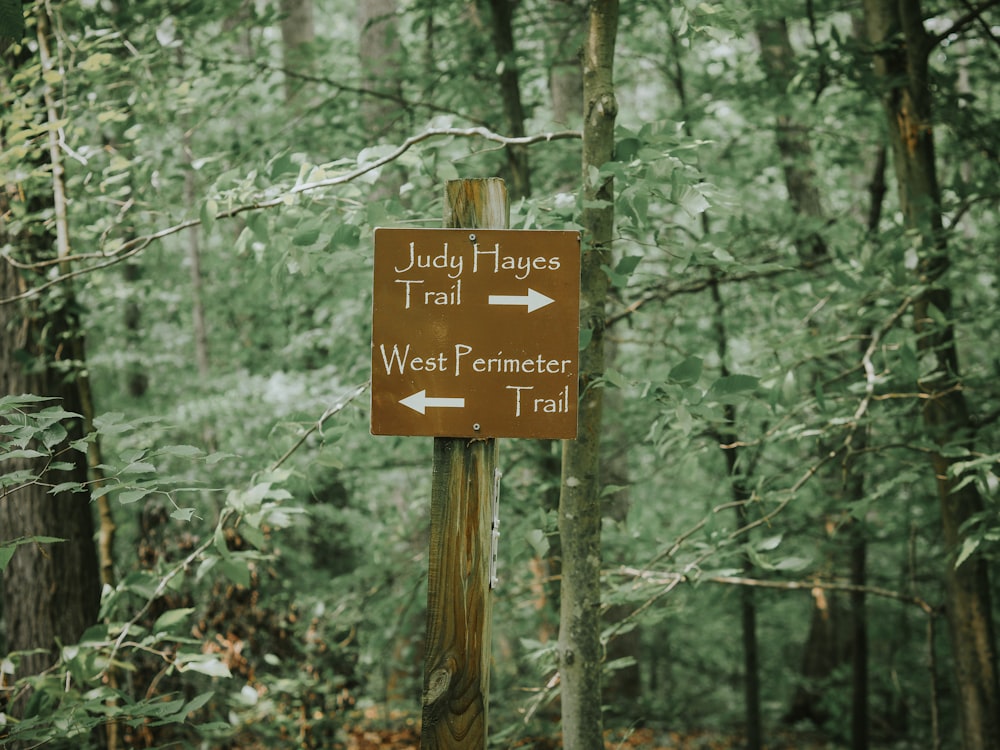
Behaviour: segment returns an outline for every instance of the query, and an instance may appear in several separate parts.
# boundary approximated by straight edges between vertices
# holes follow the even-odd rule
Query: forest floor
[[[745,736],[709,731],[682,732],[637,728],[626,730],[608,730],[605,734],[605,750],[742,750],[745,746]],[[372,726],[346,726],[347,742],[337,747],[343,750],[420,750],[420,732],[416,722],[410,720],[395,728],[376,728]],[[784,731],[769,738],[765,746],[766,750],[830,750],[841,746],[827,739],[813,734],[790,731]],[[557,736],[516,740],[509,747],[529,750],[560,750],[562,744]]]

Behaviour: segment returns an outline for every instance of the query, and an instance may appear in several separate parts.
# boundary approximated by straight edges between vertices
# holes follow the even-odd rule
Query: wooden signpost
[[[434,435],[431,497],[427,619],[422,700],[421,748],[486,749],[487,742],[490,651],[499,494],[498,437],[571,438],[576,436],[578,367],[579,233],[509,231],[509,205],[503,180],[494,178],[450,181],[446,187],[446,230],[376,229],[372,349],[372,434]]]

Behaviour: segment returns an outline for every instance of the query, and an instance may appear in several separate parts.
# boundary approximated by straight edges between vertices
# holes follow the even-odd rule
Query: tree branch
[[[974,6],[967,0],[962,0],[962,4],[968,9],[967,13],[955,20],[953,24],[941,33],[930,37],[930,47],[936,46],[953,34],[959,33],[973,23],[978,23],[983,29],[987,39],[1000,46],[1000,40],[993,34],[991,26],[982,16],[983,11],[1000,4],[1000,0],[991,0],[979,6]]]
[[[919,596],[906,594],[889,589],[832,581],[815,580],[811,581],[789,581],[767,580],[734,576],[702,576],[695,578],[682,573],[655,572],[626,566],[622,566],[612,573],[618,575],[656,585],[662,585],[674,588],[679,583],[711,582],[726,585],[746,586],[791,591],[811,591],[818,589],[834,591],[853,592],[890,599],[918,606],[925,614],[932,615],[938,614],[938,609]]]
[[[256,70],[267,73],[279,73],[283,76],[305,82],[325,85],[341,93],[347,93],[392,102],[409,111],[421,109],[440,114],[452,115],[480,126],[489,128],[489,123],[464,113],[422,101],[415,101],[391,92],[380,91],[362,86],[351,86],[327,77],[295,70],[261,61],[254,62]],[[202,63],[221,65],[231,65],[246,69],[247,60],[234,60],[223,58],[199,57]]]
[[[519,137],[503,136],[484,127],[446,128],[431,129],[410,137],[386,155],[348,172],[321,180],[295,185],[276,197],[249,203],[220,211],[214,216],[216,220],[228,219],[248,212],[266,210],[284,205],[287,198],[318,190],[347,184],[398,159],[415,145],[431,139],[446,137],[477,138],[505,146],[526,146],[550,141],[582,138],[580,131],[564,130]],[[32,298],[49,288],[76,277],[112,266],[134,256],[155,242],[201,224],[201,219],[189,219],[150,234],[140,236],[125,242],[112,253],[95,253],[71,255],[57,261],[35,264],[22,264],[5,253],[2,259],[17,269],[38,270],[57,263],[94,260],[101,261],[93,265],[64,272],[41,284],[16,295],[0,300],[0,306]]]

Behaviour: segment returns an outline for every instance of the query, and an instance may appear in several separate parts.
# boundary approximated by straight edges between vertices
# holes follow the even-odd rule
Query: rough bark
[[[906,227],[922,241],[918,273],[924,290],[913,306],[914,331],[920,353],[934,363],[933,371],[920,382],[923,428],[937,445],[966,444],[972,432],[969,410],[962,387],[953,324],[951,290],[943,283],[948,264],[934,151],[932,107],[928,59],[934,41],[924,28],[920,6],[916,0],[864,0],[866,27],[874,54],[874,69],[881,86],[889,134],[899,202]],[[997,654],[987,562],[975,553],[956,568],[955,559],[964,541],[963,524],[983,509],[983,501],[974,482],[958,487],[958,478],[949,471],[954,460],[941,452],[932,453],[932,465],[940,504],[943,539],[948,555],[945,572],[946,608],[964,750],[997,750],[1000,746],[1000,690],[997,673]],[[944,322],[935,321],[935,308]]]
[[[601,552],[600,541],[601,520],[599,467],[602,406],[602,388],[593,386],[604,370],[604,342],[608,278],[601,266],[609,264],[614,220],[612,180],[595,176],[599,168],[612,158],[617,107],[612,73],[618,20],[617,0],[591,0],[583,58],[584,114],[582,181],[585,208],[582,219],[585,235],[581,288],[581,328],[592,333],[580,356],[579,437],[564,444],[559,519],[563,558],[559,642],[558,646],[561,683],[563,746],[569,750],[599,750],[603,747],[601,705],[600,585]]]
[[[39,651],[22,655],[18,660],[16,678],[41,673],[55,661],[57,642],[73,644],[98,615],[100,580],[94,537],[94,522],[88,496],[66,492],[50,495],[43,484],[32,484],[0,496],[0,538],[5,541],[39,535],[66,539],[59,544],[20,544],[3,573],[3,609],[8,651]],[[77,378],[84,364],[76,358],[83,350],[79,310],[71,295],[57,288],[40,300],[0,306],[0,394],[32,394],[50,397],[66,411],[85,413]],[[33,183],[28,185],[0,185],[0,246],[10,245],[13,257],[23,264],[50,258],[58,240],[43,222],[28,223],[18,235],[11,235],[3,217],[15,207],[29,215],[55,212],[54,195]],[[44,483],[83,482],[87,481],[87,456],[75,450],[67,450],[59,459],[73,465],[70,470],[45,472],[41,478]],[[0,262],[0,298],[14,298],[39,280],[5,262]],[[44,459],[5,461],[4,472],[25,469],[41,473]],[[66,442],[83,436],[82,420],[68,421]]]
[[[85,417],[63,421],[67,436],[53,448],[65,470],[45,471],[46,458],[5,461],[2,471],[27,470],[40,477],[40,482],[0,492],[0,541],[36,536],[57,537],[65,542],[19,545],[4,571],[2,588],[6,651],[15,653],[16,673],[5,676],[5,682],[45,672],[58,659],[58,644],[73,644],[97,618],[100,590],[98,559],[94,541],[94,519],[88,493],[49,493],[46,486],[66,482],[82,483],[88,479],[87,456],[66,444],[83,436],[90,409],[89,387],[86,381],[80,309],[69,287],[55,288],[29,302],[0,305],[0,394],[35,394],[53,399],[40,407],[54,405]],[[59,146],[53,128],[47,154],[40,149],[28,158],[39,173],[47,170],[48,178],[0,185],[0,246],[8,246],[11,260],[24,264],[67,257],[69,250],[64,185]],[[33,64],[32,53],[47,70],[53,64],[48,48],[48,18],[39,6],[36,47],[21,46],[19,57],[5,60],[12,69]],[[38,283],[44,277],[2,260],[0,264],[0,298],[12,298]],[[54,94],[42,83],[42,94],[26,89],[20,92],[26,107],[39,107],[41,117],[51,122],[56,118]],[[4,709],[16,717],[25,709],[25,692],[20,700]],[[15,233],[6,222],[10,214],[27,217]],[[4,129],[0,125],[0,152],[5,148]],[[94,740],[104,742],[108,737],[102,734]]]

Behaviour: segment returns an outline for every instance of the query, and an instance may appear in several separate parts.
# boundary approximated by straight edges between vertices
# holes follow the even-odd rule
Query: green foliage
[[[103,594],[100,622],[76,644],[62,644],[45,675],[18,676],[18,653],[0,661],[15,695],[32,693],[22,719],[6,713],[5,739],[85,748],[96,728],[114,722],[130,741],[205,747],[340,743],[356,708],[387,721],[392,708],[419,709],[430,448],[423,440],[370,437],[360,390],[370,374],[371,235],[375,226],[436,226],[445,179],[503,173],[506,124],[484,10],[472,4],[416,2],[399,8],[404,61],[393,123],[365,120],[368,83],[357,75],[354,5],[334,0],[318,4],[316,57],[287,102],[275,6],[59,4],[53,44],[61,66],[46,76],[31,52],[0,88],[0,172],[27,197],[52,191],[48,134],[55,133],[64,161],[75,287],[97,409],[93,433],[64,445],[74,414],[45,397],[0,393],[0,495],[11,498],[28,485],[110,503],[117,526],[114,582]],[[940,49],[935,58],[936,125],[954,305],[949,317],[929,312],[958,331],[959,362],[975,431],[946,446],[927,439],[918,419],[931,360],[911,332],[921,241],[901,227],[891,183],[877,227],[868,226],[884,120],[864,44],[853,36],[851,15],[836,5],[750,7],[724,3],[637,4],[624,10],[616,73],[619,118],[614,160],[590,179],[615,178],[616,232],[608,313],[612,358],[598,385],[607,389],[604,552],[609,649],[635,635],[635,653],[608,657],[607,680],[638,662],[641,699],[607,697],[612,716],[673,726],[740,724],[739,582],[771,585],[754,589],[766,723],[778,724],[797,685],[815,602],[845,605],[844,583],[855,532],[868,544],[870,664],[872,705],[892,739],[920,741],[928,734],[926,625],[943,601],[942,566],[996,559],[998,548],[998,273],[996,265],[996,95],[990,42],[974,31]],[[558,618],[557,451],[525,440],[503,445],[502,536],[494,617],[493,717],[510,745],[551,731],[560,682],[554,672]],[[554,126],[548,78],[583,27],[568,5],[525,0],[515,9],[516,59],[528,114],[533,195],[511,207],[514,228],[576,228],[580,219],[578,139],[543,139]],[[958,555],[946,560],[928,455],[933,450],[952,458],[949,476],[983,496],[985,509],[966,523]],[[796,55],[786,86],[776,86],[761,67],[754,25],[784,14]],[[15,200],[4,211],[0,263],[26,263],[14,241],[51,232],[53,211]],[[792,166],[807,166],[821,194],[822,217],[798,212],[784,178]],[[830,736],[843,735],[847,705],[842,671],[823,678]],[[101,465],[86,483],[50,479],[46,473],[99,445]],[[42,533],[10,538],[0,529],[0,569],[27,546],[63,543]],[[207,321],[208,371],[198,371],[192,310],[199,304]],[[778,153],[777,132],[806,134],[812,150],[799,161]],[[25,290],[56,282],[57,265],[23,272]],[[828,251],[808,259],[800,248],[818,234]],[[43,322],[64,295],[28,312]],[[145,392],[128,390],[130,372],[145,376]],[[201,295],[190,280],[196,242]],[[48,83],[57,119],[39,102]],[[954,725],[953,705],[944,700],[943,725]]]
[[[0,0],[0,41],[7,39],[16,40],[20,40],[24,33],[25,29],[25,24],[21,0]]]

